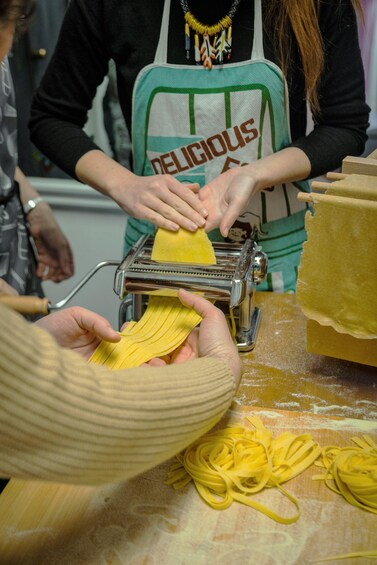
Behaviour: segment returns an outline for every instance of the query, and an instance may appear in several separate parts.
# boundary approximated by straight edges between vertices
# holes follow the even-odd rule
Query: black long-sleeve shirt
[[[68,9],[55,53],[33,102],[30,125],[32,141],[57,165],[75,178],[75,164],[86,152],[97,148],[91,139],[82,131],[97,88],[107,74],[109,58],[116,63],[120,104],[129,130],[131,131],[132,91],[138,72],[153,61],[159,36],[164,0],[72,0]],[[316,119],[314,130],[307,136],[307,104],[305,96],[304,79],[297,49],[294,42],[288,77],[292,145],[303,150],[311,162],[311,178],[340,166],[343,158],[348,155],[358,155],[362,153],[367,136],[369,109],[365,101],[364,74],[358,41],[356,16],[349,0],[320,0],[319,21],[325,48],[325,68],[319,92],[321,113]],[[250,59],[254,23],[253,0],[242,0],[233,22],[232,62]],[[171,0],[168,45],[168,63],[187,64],[184,42],[184,23],[182,10],[178,0]],[[229,11],[230,0],[212,0],[205,2],[190,0],[189,7],[199,20],[210,24],[216,22]],[[278,64],[277,49],[269,33],[264,34],[265,57]]]

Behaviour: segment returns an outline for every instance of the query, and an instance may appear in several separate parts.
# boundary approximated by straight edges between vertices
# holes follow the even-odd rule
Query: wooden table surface
[[[319,471],[313,467],[284,486],[298,498],[302,515],[294,525],[282,525],[248,507],[235,503],[225,511],[214,511],[201,500],[192,484],[177,493],[164,483],[170,462],[166,463],[126,483],[98,488],[70,486],[11,480],[0,497],[0,564],[6,565],[206,565],[214,562],[218,565],[304,565],[322,557],[351,551],[377,549],[377,516],[354,507],[320,483],[310,478]],[[262,320],[256,346],[253,352],[244,355],[245,373],[235,401],[221,423],[245,421],[247,415],[258,414],[266,427],[276,435],[287,430],[297,433],[309,433],[321,444],[350,445],[352,436],[367,434],[377,440],[376,368],[309,354],[305,350],[305,320],[293,295],[257,293],[257,301],[262,310]],[[267,489],[258,500],[284,515],[291,515],[295,511],[290,502],[274,489]],[[348,564],[369,565],[372,560],[359,559],[336,562]]]
[[[237,397],[236,402],[245,406],[256,406],[307,412],[315,414],[377,420],[377,368],[306,352],[306,319],[302,313],[295,296],[291,294],[257,293],[256,297],[262,313],[260,329],[255,350],[244,356],[245,371]]]

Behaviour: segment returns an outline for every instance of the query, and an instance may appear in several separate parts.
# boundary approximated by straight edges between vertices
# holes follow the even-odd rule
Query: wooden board
[[[349,174],[358,174],[373,175],[377,175],[377,160],[373,153],[371,156],[366,158],[349,156],[342,160],[342,173]]]
[[[0,497],[0,561],[2,565],[121,565],[207,565],[213,561],[217,565],[303,565],[317,558],[353,551],[377,548],[377,516],[349,505],[343,498],[330,491],[322,482],[312,481],[312,475],[318,473],[318,468],[312,467],[284,486],[298,498],[302,512],[300,519],[293,525],[282,525],[248,507],[235,503],[226,511],[216,511],[206,505],[198,495],[193,484],[178,492],[164,484],[170,461],[140,476],[119,485],[111,485],[99,488],[88,488],[11,480]],[[287,430],[297,433],[308,432],[322,445],[349,445],[353,436],[367,434],[377,440],[377,422],[342,418],[329,418],[304,413],[234,406],[220,424],[244,421],[247,415],[258,414],[266,427],[276,435]],[[292,515],[296,508],[274,488],[259,494],[257,499],[283,515]],[[369,565],[372,561],[358,558],[357,565]]]

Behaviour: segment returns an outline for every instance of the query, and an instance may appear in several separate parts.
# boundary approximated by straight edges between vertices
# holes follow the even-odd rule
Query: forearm
[[[288,147],[242,168],[246,174],[251,174],[255,180],[255,192],[259,191],[274,185],[292,181],[297,181],[306,178],[310,175],[311,168],[310,161],[306,154],[301,149],[294,147]]]
[[[135,175],[103,152],[99,150],[92,150],[83,155],[77,162],[75,171],[76,175],[79,180],[95,189],[99,192],[109,197],[119,204],[122,199],[122,191],[120,187],[124,189],[135,179]]]
[[[201,359],[179,365],[157,368],[142,368],[111,372],[105,368],[89,365],[75,353],[59,348],[50,336],[5,308],[1,308],[0,323],[0,446],[0,476],[47,480],[83,484],[98,484],[125,480],[142,472],[171,457],[211,428],[222,416],[232,400],[235,388],[233,377],[225,363],[212,359]]]
[[[29,201],[27,200],[38,198],[39,194],[31,184],[25,175],[24,175],[19,167],[16,167],[15,180],[19,183],[20,191],[20,196],[22,204],[24,205]]]
[[[347,155],[358,156],[364,151],[366,135],[365,138],[355,130],[328,126],[322,126],[314,129],[309,135],[300,138],[295,141],[292,148],[297,148],[302,150],[308,156],[311,166],[310,178],[314,178],[341,167],[342,161]],[[367,126],[367,117],[365,120],[365,130]]]
[[[52,222],[55,223],[49,203],[42,201],[38,203],[38,207],[33,208],[28,214],[27,217],[30,230],[34,236],[38,236],[40,229],[47,228]],[[15,179],[19,184],[21,202],[24,208],[29,201],[40,197],[40,195],[36,189],[32,185],[19,167],[16,167]],[[35,233],[35,226],[37,226],[37,233]]]
[[[54,50],[54,56],[34,96],[31,108],[29,124],[31,139],[41,152],[60,168],[71,176],[75,178],[75,168],[79,159],[89,151],[99,149],[91,138],[83,130],[88,118],[88,112],[98,89],[108,72],[108,43],[103,33],[102,1],[67,2],[67,8],[58,41]],[[102,25],[96,26],[97,20]]]

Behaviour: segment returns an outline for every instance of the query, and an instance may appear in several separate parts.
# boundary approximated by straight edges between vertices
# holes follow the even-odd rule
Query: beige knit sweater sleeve
[[[59,347],[51,336],[40,328],[24,321],[22,317],[0,305],[0,478],[14,477],[86,484],[98,484],[124,480],[142,472],[171,457],[211,428],[222,416],[230,404],[234,394],[234,383],[230,371],[224,363],[215,359],[205,358],[166,367],[148,367],[116,371],[88,364],[76,353]]]

